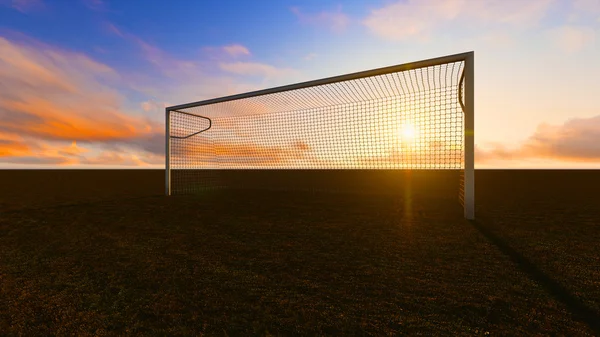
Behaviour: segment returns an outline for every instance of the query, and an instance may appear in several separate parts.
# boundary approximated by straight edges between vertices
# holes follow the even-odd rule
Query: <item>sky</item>
[[[164,168],[164,108],[173,105],[469,51],[475,51],[475,168],[600,168],[600,9],[600,0],[393,0],[371,1],[286,0],[270,1],[212,1],[0,0],[0,168]]]

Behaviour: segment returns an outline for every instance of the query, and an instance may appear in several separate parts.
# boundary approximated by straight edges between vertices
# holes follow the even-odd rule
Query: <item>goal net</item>
[[[336,189],[331,183],[337,176],[346,175],[339,187],[353,180],[355,188],[361,189],[373,182],[359,174],[350,177],[348,172],[385,171],[389,175],[396,171],[447,170],[458,173],[456,177],[459,199],[465,210],[465,217],[473,219],[473,53],[471,52],[280,87],[175,106],[166,109],[167,172],[166,176],[167,194],[185,194],[221,188],[309,189],[314,190]]]

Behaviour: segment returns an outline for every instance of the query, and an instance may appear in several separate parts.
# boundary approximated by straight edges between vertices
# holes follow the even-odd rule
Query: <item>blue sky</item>
[[[159,167],[163,164],[164,106],[473,50],[476,54],[476,167],[539,167],[600,168],[600,104],[596,94],[600,83],[600,2],[596,0],[504,0],[298,1],[212,1],[0,0],[0,86],[4,89],[0,97],[0,167],[64,166],[77,167]]]

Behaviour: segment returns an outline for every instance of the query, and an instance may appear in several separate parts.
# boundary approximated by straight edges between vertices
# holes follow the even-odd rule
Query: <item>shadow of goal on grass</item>
[[[600,314],[588,306],[575,296],[568,289],[545,273],[538,267],[524,256],[513,248],[503,239],[495,234],[478,220],[468,220],[472,225],[492,243],[498,247],[502,253],[506,255],[523,271],[533,280],[544,287],[549,294],[562,303],[569,309],[574,318],[587,324],[596,334],[600,336]]]

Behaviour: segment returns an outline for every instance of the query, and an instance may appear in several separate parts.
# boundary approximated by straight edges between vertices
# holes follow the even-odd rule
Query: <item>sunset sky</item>
[[[476,96],[475,115],[476,168],[600,168],[600,0],[423,0],[341,1],[312,0],[294,1],[218,1],[0,0],[0,168],[53,168],[164,167],[164,110],[166,106],[469,51],[475,51]]]

